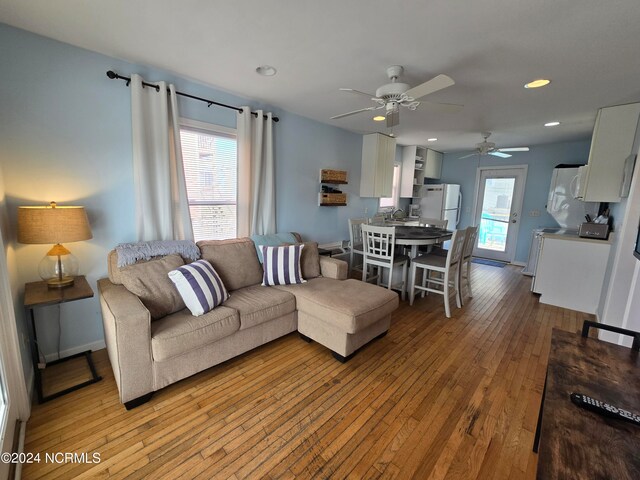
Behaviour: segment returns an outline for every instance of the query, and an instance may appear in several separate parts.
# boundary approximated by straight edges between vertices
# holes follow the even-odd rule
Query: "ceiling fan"
[[[529,151],[529,147],[496,148],[495,143],[487,141],[491,134],[491,132],[482,132],[483,141],[477,144],[474,152],[458,158],[462,159],[478,155],[491,155],[503,158],[508,158],[513,155],[505,152],[524,152]]]
[[[408,84],[397,81],[405,69],[398,65],[394,65],[387,68],[387,74],[391,82],[378,88],[375,95],[349,88],[339,88],[343,91],[365,96],[378,105],[349,112],[331,117],[331,119],[337,119],[363,112],[385,109],[386,127],[398,126],[400,105],[410,110],[416,110],[418,106],[422,104],[434,110],[453,113],[459,111],[463,106],[454,104],[442,104],[417,101],[430,94],[455,84],[454,80],[447,76],[442,74],[412,88]]]

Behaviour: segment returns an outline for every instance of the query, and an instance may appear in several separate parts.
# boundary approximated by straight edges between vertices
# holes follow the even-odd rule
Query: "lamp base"
[[[66,277],[58,278],[58,277],[46,280],[48,288],[51,289],[57,289],[70,287],[74,285],[74,277]]]

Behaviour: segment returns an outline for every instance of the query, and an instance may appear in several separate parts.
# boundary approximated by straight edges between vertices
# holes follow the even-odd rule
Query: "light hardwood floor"
[[[413,307],[402,301],[387,336],[368,345],[345,365],[334,360],[328,350],[315,343],[308,344],[292,334],[157,392],[151,402],[129,412],[120,404],[106,351],[95,352],[97,367],[104,381],[35,408],[27,425],[26,452],[100,452],[100,464],[25,464],[22,478],[201,478],[205,479],[280,478],[370,479],[377,478],[453,479],[535,479],[537,457],[531,451],[553,326],[574,332],[588,315],[540,304],[529,290],[531,279],[520,274],[520,268],[473,265],[474,297],[461,309],[452,308],[452,319],[445,318],[440,295],[417,300]],[[72,367],[61,378],[65,382],[76,373]]]

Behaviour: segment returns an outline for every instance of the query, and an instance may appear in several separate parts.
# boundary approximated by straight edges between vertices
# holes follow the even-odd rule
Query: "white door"
[[[475,224],[479,225],[478,240],[474,254],[476,256],[499,261],[510,262],[514,259],[522,207],[523,196],[526,179],[527,166],[506,168],[498,167],[483,167],[479,169],[479,179],[477,192]]]

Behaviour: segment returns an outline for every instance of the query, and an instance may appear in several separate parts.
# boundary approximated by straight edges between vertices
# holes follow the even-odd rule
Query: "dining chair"
[[[350,246],[350,253],[348,275],[350,277],[353,270],[360,271],[360,269],[354,265],[354,258],[359,255],[363,257],[364,255],[363,243],[361,225],[363,224],[367,224],[369,220],[368,218],[351,218],[348,220],[349,224]]]
[[[420,226],[430,226],[442,228],[446,229],[448,224],[448,219],[441,220],[441,219],[423,217],[419,217],[418,224]]]
[[[461,266],[459,270],[460,278],[459,284],[460,288],[458,291],[460,303],[464,305],[462,294],[462,292],[465,282],[469,297],[473,299],[473,293],[471,283],[472,253],[473,254],[478,234],[479,226],[469,226],[466,230],[464,246],[462,251]]]
[[[363,236],[364,256],[362,279],[365,282],[376,277],[378,286],[382,283],[382,273],[381,269],[389,269],[387,285],[387,289],[399,288],[401,295],[401,299],[405,300],[405,293],[407,289],[407,278],[409,257],[405,255],[399,255],[395,253],[395,227],[385,227],[363,224],[361,226]],[[392,285],[393,279],[393,273],[396,266],[402,266],[402,279],[399,285]],[[376,267],[377,271],[375,276],[367,279],[370,267]]]
[[[448,319],[451,317],[450,308],[450,297],[452,290],[455,295],[457,308],[461,308],[460,298],[458,293],[460,280],[459,270],[461,265],[462,252],[466,235],[464,230],[456,230],[453,234],[451,241],[451,247],[446,257],[430,254],[422,255],[412,260],[410,277],[409,300],[411,306],[415,297],[416,289],[426,293],[430,292],[439,294],[444,296],[445,313]],[[420,285],[416,285],[416,276],[418,268],[423,269],[422,281]],[[440,274],[439,278],[432,277],[432,273]],[[432,287],[431,288],[430,284],[441,287],[441,289]]]

